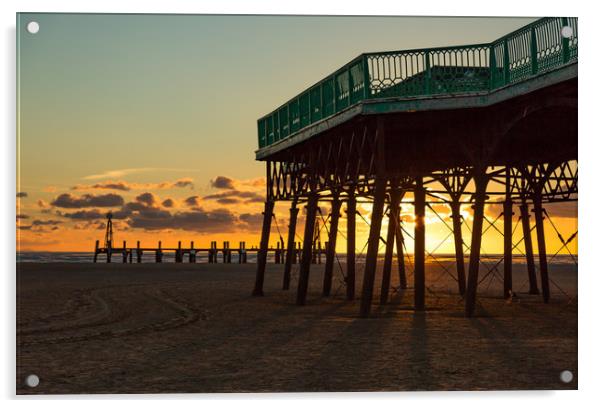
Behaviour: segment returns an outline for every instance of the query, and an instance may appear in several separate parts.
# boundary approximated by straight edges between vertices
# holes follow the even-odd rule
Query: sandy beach
[[[19,263],[17,270],[17,394],[115,393],[365,391],[442,390],[577,389],[577,275],[575,266],[557,265],[551,266],[552,294],[551,304],[543,304],[540,296],[528,295],[524,265],[515,266],[514,279],[517,296],[510,302],[501,298],[501,281],[492,275],[480,284],[477,317],[468,319],[463,316],[463,301],[456,293],[454,280],[437,265],[428,265],[426,312],[413,312],[413,291],[392,290],[390,304],[380,307],[375,295],[372,318],[358,318],[359,301],[345,301],[340,269],[335,265],[334,297],[320,297],[324,264],[312,266],[308,304],[299,308],[295,303],[298,264],[294,267],[291,291],[281,291],[283,265],[268,265],[264,297],[251,297],[256,264],[115,264]],[[569,385],[560,382],[560,371],[570,369],[576,377]],[[23,381],[28,374],[40,376],[38,388],[28,388]],[[357,294],[361,287],[361,266],[358,272]],[[375,294],[381,292],[379,274]],[[392,285],[399,285],[394,272]]]

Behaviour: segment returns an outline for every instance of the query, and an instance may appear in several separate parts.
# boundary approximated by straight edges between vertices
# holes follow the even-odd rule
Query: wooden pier
[[[246,264],[248,260],[248,253],[258,253],[259,247],[247,248],[246,242],[241,241],[237,248],[232,248],[229,241],[224,241],[221,248],[217,246],[217,241],[212,241],[209,247],[196,247],[192,240],[189,247],[183,247],[180,240],[177,247],[163,247],[161,240],[156,247],[143,247],[138,240],[135,247],[129,246],[124,239],[122,247],[115,247],[111,245],[100,247],[100,241],[96,239],[93,261],[95,263],[99,262],[99,255],[103,254],[107,263],[115,262],[132,263],[142,263],[143,254],[153,253],[156,264],[164,261],[166,255],[178,263],[195,263],[204,261],[208,263],[233,263]],[[284,264],[287,256],[287,250],[278,242],[275,247],[270,246],[267,251],[273,255],[274,264]],[[322,255],[326,253],[327,242],[324,249],[321,244],[313,248],[312,263],[322,264]],[[294,244],[294,249],[291,253],[291,263],[297,264],[302,252],[301,243]]]

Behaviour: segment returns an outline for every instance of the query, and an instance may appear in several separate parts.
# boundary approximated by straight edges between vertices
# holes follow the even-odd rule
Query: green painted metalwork
[[[483,93],[520,82],[549,71],[577,61],[577,18],[557,18],[545,17],[489,43],[459,46],[362,54],[332,74],[295,97],[274,111],[258,120],[258,136],[259,148],[263,148],[288,137],[306,127],[368,99],[398,98],[443,95],[457,95]],[[562,27],[570,27],[572,34],[568,39],[561,35]]]

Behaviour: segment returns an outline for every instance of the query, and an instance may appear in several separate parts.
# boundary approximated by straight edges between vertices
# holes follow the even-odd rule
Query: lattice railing
[[[261,149],[287,137],[310,125],[344,110],[364,100],[378,98],[400,98],[439,95],[456,95],[487,92],[523,81],[529,78],[577,61],[577,18],[542,18],[491,43],[449,47],[362,54],[329,76],[295,97],[271,113],[258,120],[258,141]]]

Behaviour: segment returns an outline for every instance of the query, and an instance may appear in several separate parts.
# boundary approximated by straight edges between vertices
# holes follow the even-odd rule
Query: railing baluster
[[[430,51],[426,51],[425,54],[425,91],[426,95],[430,95],[431,93],[431,77],[430,56]]]
[[[538,69],[537,52],[538,49],[537,44],[537,38],[535,26],[532,26],[531,29],[531,74],[533,75],[537,74]]]

